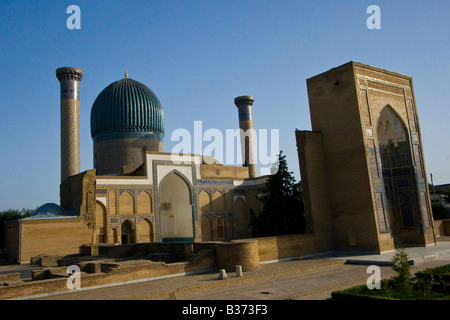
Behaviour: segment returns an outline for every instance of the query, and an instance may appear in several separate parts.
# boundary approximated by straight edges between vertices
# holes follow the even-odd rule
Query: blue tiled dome
[[[77,216],[78,214],[77,212],[64,210],[63,208],[58,205],[54,203],[47,203],[41,206],[32,213],[28,219],[51,218],[64,217]]]
[[[91,110],[91,135],[93,139],[98,136],[105,134],[113,134],[131,132],[155,133],[164,136],[164,113],[160,102],[156,95],[147,87],[141,83],[132,79],[126,77],[109,85],[99,94],[94,103]]]

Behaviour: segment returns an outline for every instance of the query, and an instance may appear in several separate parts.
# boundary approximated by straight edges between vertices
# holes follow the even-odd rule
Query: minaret
[[[238,109],[239,119],[239,124],[241,131],[241,144],[245,145],[242,147],[243,166],[248,167],[249,171],[249,177],[253,178],[257,176],[256,156],[255,151],[254,134],[251,109],[255,99],[251,96],[240,96],[236,98],[235,97],[234,101]]]
[[[79,84],[83,77],[83,71],[79,69],[70,67],[65,67],[56,69],[56,76],[60,82],[61,101],[60,103],[61,125],[61,183],[63,183],[66,178],[78,174],[80,171],[80,145],[79,104]]]

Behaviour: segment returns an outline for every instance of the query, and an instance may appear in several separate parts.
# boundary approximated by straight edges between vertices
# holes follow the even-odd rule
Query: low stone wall
[[[242,266],[242,270],[245,271],[255,270],[259,268],[260,262],[258,252],[258,248],[257,241],[251,240],[236,240],[231,242],[217,243],[216,246],[216,259],[217,267],[221,269],[225,269],[227,271],[234,271],[237,265]]]
[[[65,259],[73,258],[81,255],[78,255],[74,254],[74,255],[63,256],[51,255],[53,256],[43,255],[36,256],[31,258],[30,264],[39,266],[44,267],[56,266],[59,265],[59,261]]]
[[[305,255],[314,254],[323,252],[323,247],[316,242],[314,234],[297,234],[293,235],[279,236],[247,239],[237,240],[233,240],[229,242],[209,242],[208,244],[215,247],[217,263],[217,268],[229,271],[235,270],[235,265],[241,265],[244,271],[257,269],[261,263],[272,261],[277,261],[292,258],[299,258]]]
[[[216,250],[216,268],[222,268],[228,270],[234,269],[236,265],[241,265],[244,270],[251,270],[256,268],[262,262],[298,257],[322,252],[323,248],[317,242],[314,234],[296,234],[291,235],[235,240],[224,242],[217,241],[194,243],[142,243],[123,245],[94,245],[84,246],[83,253],[87,255],[97,255],[117,258],[150,253],[176,253],[180,261],[188,259],[191,254],[204,250]]]
[[[0,274],[0,284],[4,283],[5,282],[16,281],[20,281],[21,275],[21,273],[10,273],[8,274]]]
[[[180,260],[186,260],[193,252],[208,249],[214,249],[214,246],[209,245],[201,246],[191,243],[171,242],[166,243],[139,243],[120,245],[108,245],[104,244],[92,245],[83,245],[80,251],[84,256],[106,256],[114,258],[132,257],[140,254],[145,255],[152,253],[173,253],[177,255]]]
[[[67,271],[67,267],[61,267],[57,268],[48,268],[36,270],[31,271],[31,275],[32,281],[51,279],[59,277],[60,279],[60,276],[53,276],[56,274],[64,274],[65,272],[66,276],[68,276]]]
[[[305,255],[313,254],[321,252],[320,248],[317,247],[314,235],[312,234],[296,234],[294,235],[256,238],[250,239],[257,242],[258,252],[260,262],[273,261],[304,256]]]
[[[154,262],[147,260],[133,260],[122,262],[115,268],[111,268],[108,273],[99,272],[97,273],[81,273],[81,287],[84,288],[145,279],[156,277],[187,273],[204,270],[213,269],[215,262],[215,255],[213,251],[205,251],[192,262],[181,262],[168,264],[161,262]],[[55,268],[56,273],[49,271],[52,274],[40,275],[44,277],[57,277],[53,279],[40,280],[20,283],[7,286],[0,286],[0,299],[7,299],[30,296],[68,290],[67,285],[67,278],[63,277],[63,273],[59,273],[65,268]],[[38,273],[34,277],[39,278]]]

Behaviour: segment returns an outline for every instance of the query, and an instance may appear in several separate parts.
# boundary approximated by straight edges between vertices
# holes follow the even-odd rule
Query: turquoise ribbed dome
[[[139,82],[126,77],[109,85],[99,94],[94,103],[91,110],[91,135],[93,139],[104,134],[116,134],[133,132],[154,133],[164,136],[164,113],[160,102],[156,95],[147,87]]]

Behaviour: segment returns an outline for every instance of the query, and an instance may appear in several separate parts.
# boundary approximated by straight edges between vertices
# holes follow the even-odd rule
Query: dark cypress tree
[[[450,189],[447,189],[444,193],[444,202],[448,204],[450,204]]]
[[[306,225],[304,217],[304,211],[301,186],[301,183],[296,183],[293,173],[288,171],[286,157],[281,150],[278,156],[277,171],[269,176],[266,186],[266,190],[262,199],[264,206],[263,210],[258,216],[254,215],[251,220],[252,235],[255,237],[272,236],[303,233],[306,233]]]

